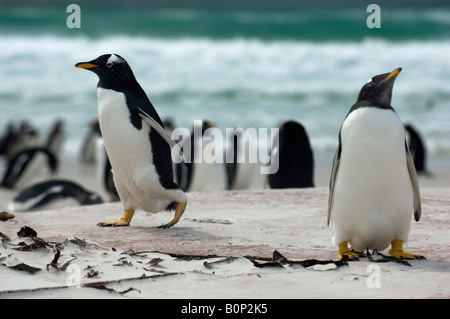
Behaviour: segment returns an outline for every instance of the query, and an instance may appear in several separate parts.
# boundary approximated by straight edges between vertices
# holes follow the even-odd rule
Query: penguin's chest
[[[404,128],[399,118],[396,113],[390,110],[386,110],[373,107],[367,107],[353,111],[346,119],[341,130],[341,136],[342,150],[339,170],[338,174],[340,179],[346,179],[357,188],[378,190],[383,192],[383,189],[395,188],[409,179],[407,174],[405,144],[405,133]]]
[[[114,170],[114,174],[119,174],[130,177],[135,169],[144,166],[148,167],[152,162],[152,149],[149,137],[149,129],[147,125],[143,125],[141,129],[137,129],[130,121],[130,112],[126,104],[126,99],[123,93],[112,90],[98,88],[98,110],[99,122],[106,150]]]
[[[409,230],[409,224],[412,212],[413,197],[411,184],[406,164],[405,139],[404,127],[396,113],[390,110],[384,110],[373,107],[357,109],[349,114],[342,127],[341,132],[342,151],[335,186],[332,213],[332,223],[337,236],[342,235],[344,240],[353,239],[353,245],[366,248],[371,247],[382,249],[392,240]]]

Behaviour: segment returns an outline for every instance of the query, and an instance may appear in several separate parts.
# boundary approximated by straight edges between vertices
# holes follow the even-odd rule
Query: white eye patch
[[[111,67],[114,63],[122,63],[124,62],[123,59],[122,59],[116,55],[115,54],[111,54],[111,55],[108,59],[106,65],[107,67]]]

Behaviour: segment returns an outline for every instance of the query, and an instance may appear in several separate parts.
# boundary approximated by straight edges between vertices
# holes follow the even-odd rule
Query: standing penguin
[[[391,245],[390,256],[409,259],[422,259],[422,256],[403,252],[403,243],[407,240],[410,228],[411,216],[414,212],[415,221],[420,220],[421,208],[419,188],[416,172],[406,141],[404,127],[399,117],[391,106],[392,91],[394,82],[402,68],[398,68],[392,72],[375,76],[366,83],[361,90],[357,102],[352,106],[343,123],[339,133],[339,145],[334,160],[330,183],[328,215],[328,223],[333,229],[333,243],[339,247],[339,258],[354,259],[360,257],[348,248],[348,243],[357,251],[364,251],[368,249],[381,251]]]
[[[277,172],[268,176],[268,181],[271,188],[297,188],[314,187],[313,176],[314,178],[314,158],[313,153],[306,130],[301,124],[295,121],[286,121],[281,127],[278,134],[275,145],[272,149],[271,157],[278,161],[279,168]]]
[[[76,63],[76,67],[87,69],[97,74],[100,80],[97,89],[99,122],[106,150],[112,166],[115,185],[124,208],[123,216],[117,221],[99,223],[98,226],[128,226],[137,208],[145,211],[155,213],[165,210],[176,209],[175,216],[169,223],[160,227],[167,228],[176,224],[184,212],[187,202],[187,196],[174,182],[170,147],[160,118],[144,91],[137,81],[129,65],[123,58],[116,54],[106,54],[88,62]]]

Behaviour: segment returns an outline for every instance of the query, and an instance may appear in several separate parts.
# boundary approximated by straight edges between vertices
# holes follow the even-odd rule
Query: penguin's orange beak
[[[75,67],[81,68],[88,69],[96,67],[98,67],[98,65],[88,62],[80,62],[75,65]]]
[[[386,79],[388,79],[394,77],[395,77],[401,72],[402,68],[398,68],[396,69],[387,76]]]

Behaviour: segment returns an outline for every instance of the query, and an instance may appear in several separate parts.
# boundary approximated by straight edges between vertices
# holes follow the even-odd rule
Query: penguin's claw
[[[353,252],[348,248],[348,244],[347,241],[345,241],[340,244],[339,245],[339,250],[338,255],[340,260],[358,260],[359,258],[359,254]]]
[[[399,259],[410,259],[412,260],[417,259],[422,260],[427,258],[421,255],[402,252],[392,252],[390,249],[390,256]]]
[[[120,221],[103,222],[100,222],[96,225],[99,227],[118,227],[129,226],[130,224],[131,223],[127,223],[122,220],[118,220]]]
[[[109,222],[101,222],[97,224],[97,226],[102,227],[116,227],[129,226],[132,218],[134,214],[134,210],[130,209],[126,209],[128,210],[124,210],[124,213],[120,219],[121,220]]]
[[[158,227],[158,228],[163,229],[167,229],[175,225],[179,220],[183,214],[185,210],[187,203],[188,202],[179,202],[181,203],[177,203],[177,205],[175,215],[173,219],[169,223],[159,226]]]
[[[410,259],[415,260],[413,259],[418,259],[423,260],[421,259],[426,259],[424,256],[416,254],[407,253],[403,251],[403,241],[401,240],[394,240],[391,244],[392,248],[389,251],[390,256],[395,258],[402,259]]]

